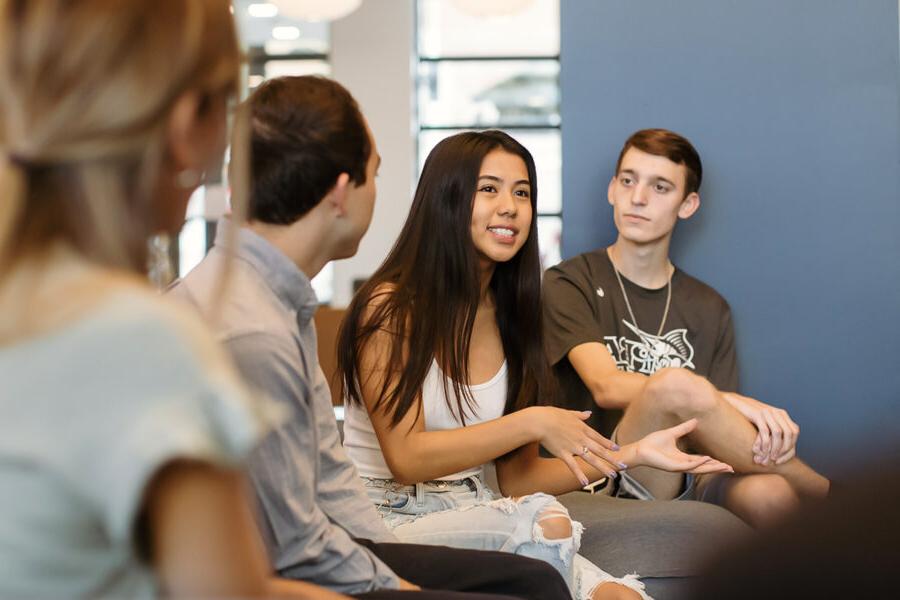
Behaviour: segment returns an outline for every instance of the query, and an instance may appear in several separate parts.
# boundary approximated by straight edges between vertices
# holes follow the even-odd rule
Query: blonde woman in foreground
[[[148,237],[157,232],[175,233],[182,224],[186,202],[205,171],[220,162],[226,137],[226,105],[237,89],[239,53],[227,0],[0,0],[0,425],[0,597],[26,597],[281,596],[339,598],[310,584],[273,580],[246,502],[238,467],[266,425],[205,329],[153,293],[141,276]]]

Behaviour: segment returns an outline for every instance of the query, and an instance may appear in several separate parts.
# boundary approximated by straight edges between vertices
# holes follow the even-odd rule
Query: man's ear
[[[350,182],[348,173],[341,173],[337,178],[333,186],[326,196],[326,201],[330,203],[337,215],[342,217],[346,215],[347,209],[349,186]]]
[[[679,219],[688,219],[700,208],[700,195],[696,192],[692,192],[685,197],[679,206],[678,215]]]
[[[613,197],[613,188],[616,182],[616,177],[617,176],[613,175],[609,183],[607,193],[607,200],[610,205],[614,205]]]

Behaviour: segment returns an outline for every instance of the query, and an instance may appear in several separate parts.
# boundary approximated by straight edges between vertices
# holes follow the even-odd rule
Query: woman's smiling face
[[[520,157],[501,149],[495,149],[487,154],[482,163],[473,202],[471,222],[471,234],[476,251],[481,259],[493,262],[504,262],[512,259],[525,243],[528,237],[533,216],[531,196],[532,190],[525,161]]]

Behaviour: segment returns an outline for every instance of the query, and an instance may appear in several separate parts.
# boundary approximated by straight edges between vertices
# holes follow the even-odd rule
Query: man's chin
[[[646,232],[637,233],[628,231],[623,231],[619,230],[619,236],[626,241],[635,246],[643,246],[652,245],[662,240],[667,236],[664,235],[650,234]]]
[[[357,254],[361,240],[362,239],[358,239],[341,246],[339,250],[330,258],[333,260],[341,260],[351,258]]]

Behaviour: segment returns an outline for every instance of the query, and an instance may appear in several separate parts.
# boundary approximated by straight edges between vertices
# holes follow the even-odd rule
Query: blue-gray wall
[[[900,441],[900,70],[897,0],[565,0],[561,1],[564,216],[563,252],[566,257],[609,243],[615,236],[605,192],[621,142],[635,129],[664,126],[687,135],[699,149],[705,166],[701,212],[677,230],[672,250],[676,264],[718,288],[731,302],[735,317],[744,392],[787,408],[801,425],[801,453],[817,467],[831,473],[860,464],[880,444]]]

